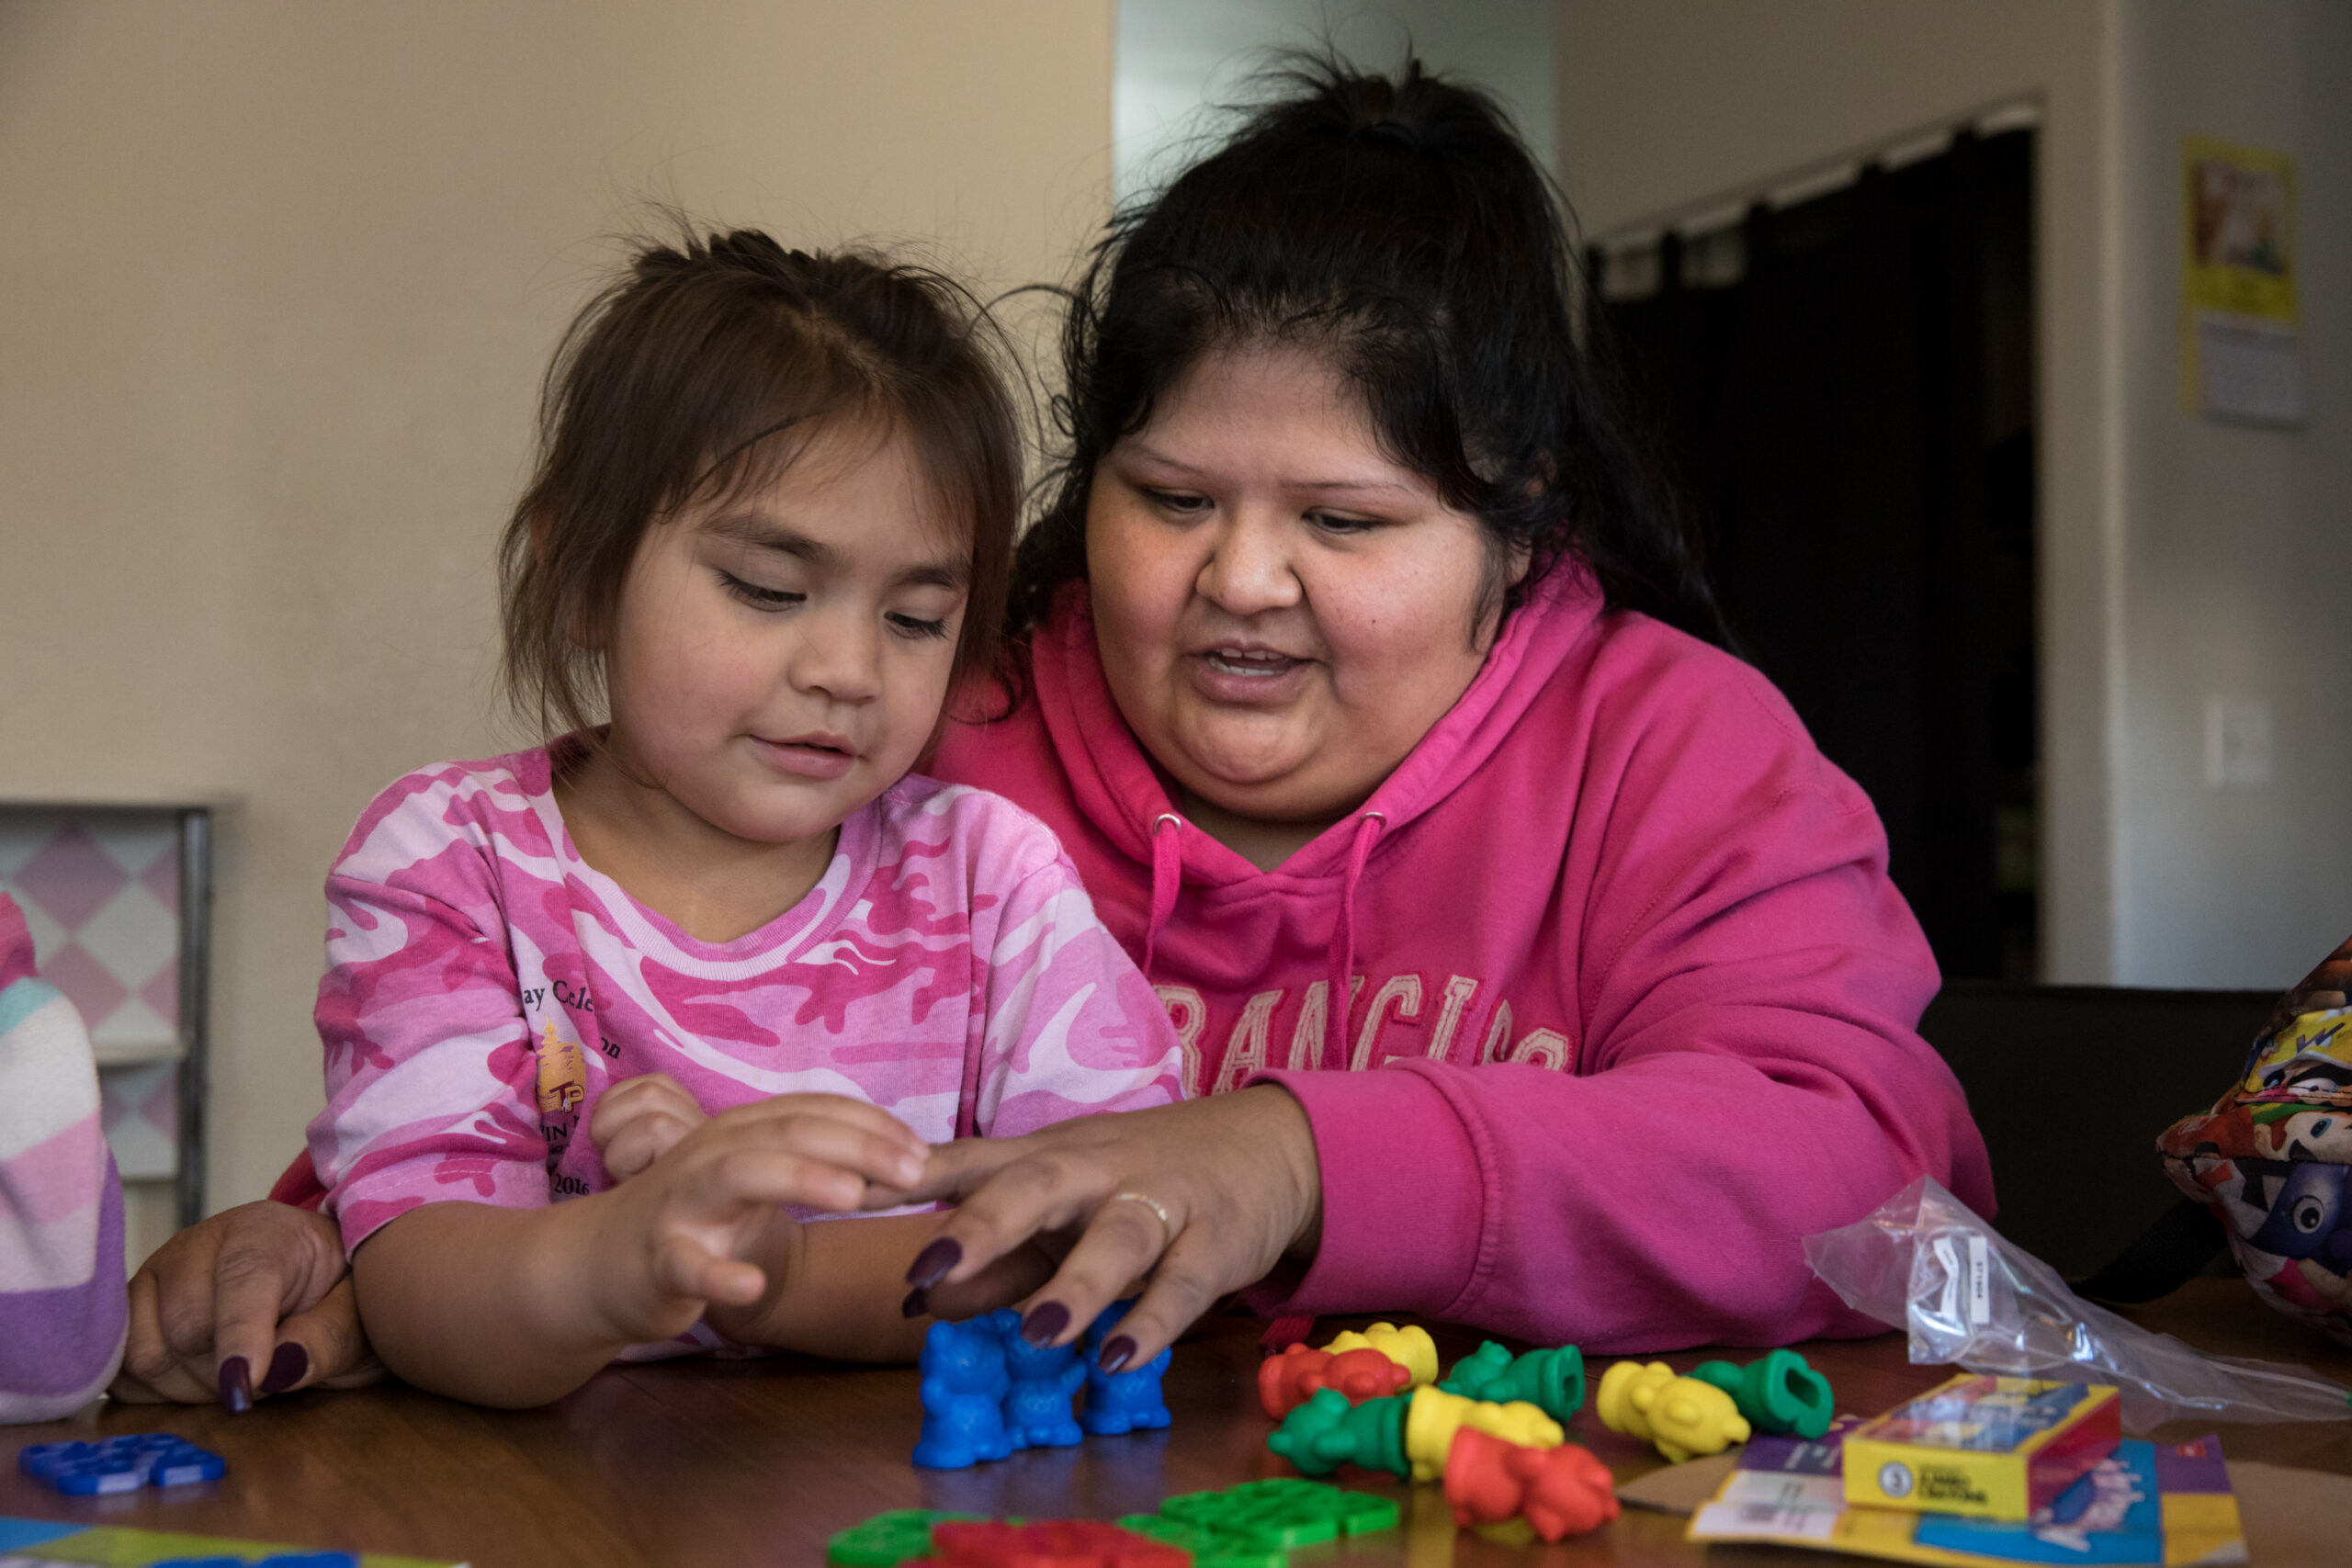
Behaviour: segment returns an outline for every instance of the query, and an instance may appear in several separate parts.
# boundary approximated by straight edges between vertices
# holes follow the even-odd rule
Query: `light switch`
[[[2270,703],[2258,697],[2208,696],[2205,708],[2205,782],[2210,788],[2267,787],[2273,781],[2273,717]]]

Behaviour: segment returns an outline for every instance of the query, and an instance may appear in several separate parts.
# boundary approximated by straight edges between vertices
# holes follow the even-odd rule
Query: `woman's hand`
[[[790,1280],[776,1277],[797,1253],[797,1227],[779,1207],[789,1203],[845,1212],[895,1205],[923,1172],[930,1145],[880,1108],[840,1095],[782,1095],[709,1116],[650,1154],[632,1179],[600,1197],[597,1282],[605,1323],[628,1341],[653,1341],[681,1332],[707,1312],[742,1308],[761,1314]],[[662,1134],[630,1141],[628,1129],[670,1119],[659,1091],[638,1098],[646,1114],[620,1116],[615,1147],[649,1148]]]
[[[709,1119],[694,1098],[668,1075],[656,1073],[628,1078],[608,1088],[600,1099],[591,1122],[590,1135],[612,1179],[617,1184],[641,1173],[664,1153]],[[830,1097],[808,1096],[784,1098],[825,1099]]]
[[[254,1398],[309,1386],[356,1387],[379,1381],[385,1374],[360,1326],[338,1227],[322,1214],[264,1200],[224,1211],[178,1233],[149,1258],[129,1284],[129,1329],[123,1366],[108,1392],[127,1403],[220,1401],[233,1414],[249,1408]]]
[[[1320,1178],[1310,1122],[1296,1100],[1278,1086],[1265,1085],[1174,1106],[1075,1118],[1019,1138],[964,1140],[933,1148],[925,1178],[904,1199],[944,1199],[961,1204],[907,1275],[923,1306],[944,1315],[962,1316],[1006,1304],[1001,1287],[976,1275],[1032,1238],[1066,1253],[1057,1273],[1030,1299],[1023,1331],[1037,1344],[1068,1343],[1140,1278],[1148,1283],[1102,1351],[1106,1369],[1148,1360],[1222,1296],[1263,1279],[1284,1257],[1311,1258],[1320,1234]]]

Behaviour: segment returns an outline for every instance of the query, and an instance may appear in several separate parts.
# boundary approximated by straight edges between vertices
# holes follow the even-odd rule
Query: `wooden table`
[[[468,1561],[481,1568],[575,1564],[817,1564],[828,1535],[882,1510],[915,1506],[1038,1517],[1106,1517],[1154,1509],[1166,1495],[1291,1472],[1268,1451],[1254,1390],[1258,1323],[1225,1317],[1180,1346],[1166,1388],[1174,1427],[947,1472],[918,1471],[907,1461],[920,1422],[912,1369],[854,1369],[793,1358],[745,1363],[679,1362],[608,1371],[563,1402],[532,1413],[482,1411],[398,1386],[277,1398],[235,1419],[212,1407],[104,1406],[74,1420],[11,1430],[20,1443],[166,1428],[227,1456],[229,1474],[216,1484],[118,1499],[62,1499],[7,1470],[0,1473],[0,1514],[75,1519]],[[1348,1547],[1316,1549],[1317,1561],[1347,1564],[1690,1563],[1702,1555],[1681,1540],[1683,1518],[1633,1510],[1594,1536],[1548,1548],[1510,1549],[1456,1533],[1438,1491],[1350,1470],[1344,1483],[1406,1500],[1405,1529]],[[2211,1350],[2302,1362],[2352,1383],[2352,1357],[2277,1316],[2233,1280],[2200,1281],[2139,1316]],[[1841,1410],[1875,1413],[1941,1380],[1946,1371],[1908,1365],[1900,1336],[1802,1347],[1835,1386]],[[2222,1427],[2230,1456],[2352,1474],[2352,1424]],[[1626,1481],[1662,1462],[1646,1448],[1606,1431],[1587,1409],[1573,1429]],[[1709,1563],[1805,1562],[1776,1549],[1713,1549]],[[1474,1347],[1476,1335],[1438,1329],[1445,1362]],[[1684,1370],[1713,1352],[1664,1357]],[[2181,1439],[2206,1428],[2185,1425],[2158,1435]]]

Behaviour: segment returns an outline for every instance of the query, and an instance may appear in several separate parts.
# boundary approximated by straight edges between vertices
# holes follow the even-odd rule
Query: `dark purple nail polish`
[[[1116,1374],[1132,1359],[1137,1345],[1131,1336],[1120,1335],[1109,1340],[1103,1347],[1098,1364],[1105,1374]]]
[[[910,1319],[922,1315],[928,1312],[927,1290],[919,1288],[910,1292],[902,1302],[902,1316]]]
[[[299,1343],[288,1341],[277,1347],[258,1390],[261,1394],[274,1394],[284,1392],[301,1381],[310,1370],[310,1359],[306,1350]]]
[[[907,1282],[920,1289],[927,1289],[935,1284],[962,1259],[962,1249],[959,1243],[950,1237],[938,1237],[923,1248],[908,1270]]]
[[[1050,1341],[1067,1327],[1070,1320],[1070,1311],[1063,1303],[1049,1301],[1031,1309],[1021,1324],[1021,1337],[1032,1346],[1042,1347]]]
[[[252,1409],[253,1402],[249,1363],[245,1358],[236,1355],[220,1363],[218,1375],[219,1394],[221,1404],[232,1415],[243,1414]]]

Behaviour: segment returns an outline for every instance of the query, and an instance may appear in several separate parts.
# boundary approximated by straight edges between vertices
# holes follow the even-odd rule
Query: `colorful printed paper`
[[[2299,423],[2305,416],[2305,393],[2298,333],[2293,160],[2286,155],[2189,136],[2183,144],[2185,243],[2182,321],[2184,392],[2191,406],[2211,417],[2265,423]]]
[[[357,1568],[467,1568],[464,1563],[383,1554],[325,1552],[310,1548],[181,1533],[0,1517],[0,1568],[167,1568],[179,1564],[272,1564],[272,1568],[325,1568],[332,1563],[356,1564]]]
[[[2216,1437],[2172,1446],[2125,1439],[2113,1454],[2029,1521],[2006,1521],[1851,1506],[1845,1501],[1841,1440],[1854,1427],[1843,1422],[1819,1442],[1764,1437],[1751,1442],[1714,1498],[1692,1515],[1690,1540],[1778,1543],[1926,1564],[2070,1563],[2169,1568],[2246,1562],[2244,1531]]]

